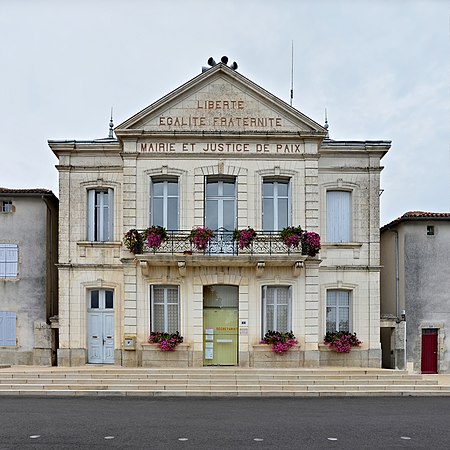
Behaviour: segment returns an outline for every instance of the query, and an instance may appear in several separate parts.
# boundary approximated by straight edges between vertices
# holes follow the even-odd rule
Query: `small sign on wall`
[[[212,342],[205,342],[205,360],[212,360],[214,357],[214,350],[213,352],[214,343]]]

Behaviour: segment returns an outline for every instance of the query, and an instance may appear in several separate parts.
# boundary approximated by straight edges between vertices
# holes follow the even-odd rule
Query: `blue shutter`
[[[0,244],[0,278],[16,278],[18,274],[18,248],[17,244]]]
[[[92,189],[87,192],[88,196],[87,197],[87,241],[94,241],[95,231],[95,190]]]
[[[108,220],[108,236],[103,240],[108,241],[114,241],[114,190],[110,188],[108,190],[108,217],[105,217],[104,220]]]
[[[346,242],[351,242],[352,217],[351,198],[351,193],[347,191],[327,191],[326,202],[327,200],[327,242],[341,243]]]
[[[16,313],[12,312],[0,312],[0,346],[16,346]]]

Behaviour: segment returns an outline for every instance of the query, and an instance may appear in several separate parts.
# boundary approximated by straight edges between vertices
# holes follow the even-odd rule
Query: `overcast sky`
[[[238,71],[275,95],[288,102],[291,82],[291,42],[294,41],[294,107],[319,123],[324,123],[324,109],[327,108],[331,139],[392,140],[392,148],[383,161],[381,208],[381,224],[385,224],[407,211],[418,210],[437,212],[450,211],[450,123],[449,100],[450,73],[449,4],[443,0],[270,0],[197,0],[66,0],[0,0],[0,149],[1,161],[0,186],[12,188],[48,188],[58,193],[57,161],[47,144],[47,139],[93,139],[107,136],[110,108],[114,107],[114,121],[117,125],[198,74],[210,55],[218,61],[223,54],[239,64]]]

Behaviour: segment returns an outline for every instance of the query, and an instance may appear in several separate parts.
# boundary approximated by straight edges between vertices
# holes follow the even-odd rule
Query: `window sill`
[[[78,244],[77,245],[81,247],[94,247],[113,248],[120,247],[123,243],[119,241],[107,241],[103,242],[97,241],[80,241],[76,243]]]
[[[323,243],[321,244],[321,248],[327,248],[325,249],[334,248],[345,248],[354,249],[362,247],[362,243],[354,242],[347,242],[343,243]]]
[[[359,259],[360,257],[361,249],[363,244],[356,242],[348,242],[344,243],[325,243],[321,244],[321,259],[325,259],[328,251],[339,250],[353,250],[353,259]]]
[[[343,354],[345,355],[347,353],[340,353],[335,351],[326,345],[322,343],[318,343],[319,351],[324,352],[330,352],[339,354]],[[364,344],[361,345],[357,347],[351,347],[351,351],[349,352],[356,352],[364,350],[366,350],[368,349],[364,347]]]
[[[143,351],[154,351],[164,353],[168,353],[170,354],[172,352],[162,352],[160,348],[157,344],[149,343],[142,343],[141,346]],[[189,350],[190,346],[188,343],[181,343],[176,346],[174,351],[185,351]]]

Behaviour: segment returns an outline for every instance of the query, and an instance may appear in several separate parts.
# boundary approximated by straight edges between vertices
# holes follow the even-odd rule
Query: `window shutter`
[[[88,191],[87,204],[87,241],[94,241],[95,239],[95,191],[96,190],[92,189]]]
[[[6,251],[6,277],[9,278],[13,278],[17,277],[18,271],[18,249],[17,245],[10,245],[12,246],[7,246]]]
[[[0,312],[0,346],[16,346],[16,313],[12,312]]]
[[[108,188],[108,216],[107,218],[105,217],[106,220],[108,220],[108,237],[104,240],[110,241],[114,241],[114,190],[110,188],[109,190]]]
[[[0,246],[0,276],[1,278],[5,278],[6,276],[6,249],[4,246]]]
[[[327,241],[339,243],[346,242],[351,242],[351,193],[346,191],[327,191]]]

